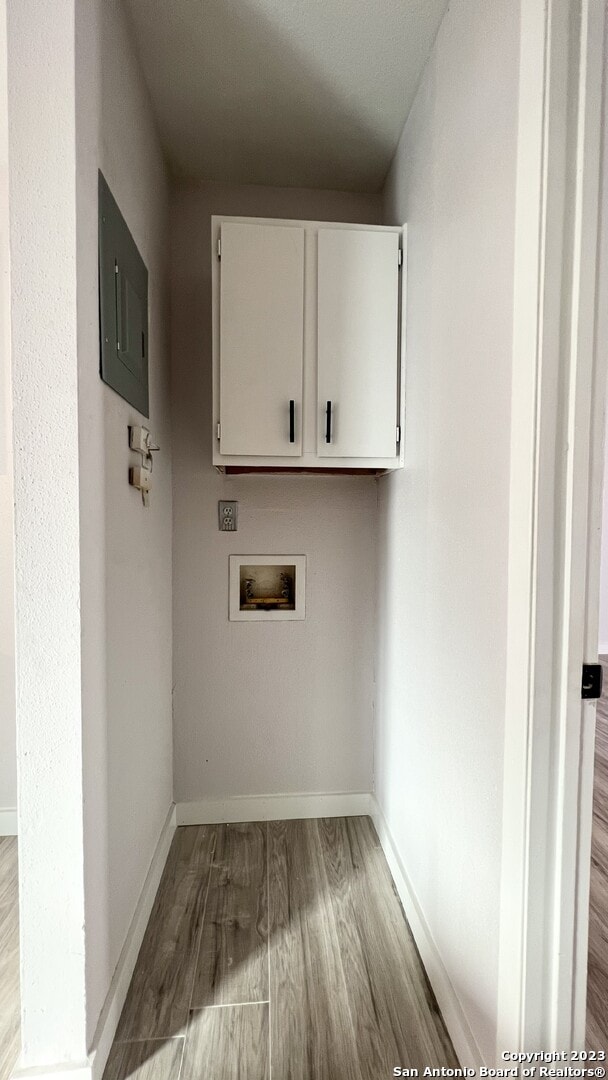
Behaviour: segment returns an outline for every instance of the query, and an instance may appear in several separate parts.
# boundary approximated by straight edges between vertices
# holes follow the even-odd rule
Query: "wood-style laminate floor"
[[[396,1067],[455,1066],[457,1061],[406,922],[371,820],[362,817],[178,828],[175,836],[103,1080],[345,1080],[386,1080]]]
[[[590,891],[590,908],[587,1005],[587,1045],[589,1049],[608,1050],[608,656],[601,656],[605,687],[597,705],[592,846]]]
[[[19,956],[18,895],[17,839],[14,837],[0,837],[0,1080],[8,1080],[19,1053],[20,1041]]]

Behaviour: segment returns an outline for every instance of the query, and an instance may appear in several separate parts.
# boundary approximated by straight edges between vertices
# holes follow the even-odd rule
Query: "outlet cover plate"
[[[238,523],[238,502],[234,501],[224,501],[220,500],[218,503],[219,527],[220,531],[233,532],[237,531]]]

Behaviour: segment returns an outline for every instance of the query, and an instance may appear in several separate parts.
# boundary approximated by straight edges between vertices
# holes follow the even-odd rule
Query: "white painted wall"
[[[14,595],[13,506],[10,360],[10,291],[9,268],[8,161],[8,126],[5,9],[3,3],[0,7],[0,833],[13,818],[17,803],[16,776],[14,660]],[[14,812],[2,814],[2,810]]]
[[[85,935],[83,848],[79,487],[77,368],[76,180],[74,0],[8,0],[10,233],[15,516],[17,703],[19,756],[21,979],[23,1066],[83,1063],[86,1054]]]
[[[210,218],[212,214],[268,216],[378,223],[381,210],[379,197],[307,190],[179,184],[174,191],[172,215],[172,340],[174,469],[174,661],[175,797],[178,802],[233,795],[371,790],[372,750],[376,484],[369,477],[223,477],[211,465],[211,287]],[[228,618],[228,554],[272,551],[307,555],[307,617],[303,623],[229,623]],[[235,536],[218,532],[217,502],[221,497],[239,500],[239,531]]]
[[[600,654],[608,655],[608,432],[605,419],[604,448],[604,468],[602,514],[600,583],[598,650]],[[602,175],[600,189],[600,197],[599,276],[599,291],[605,295],[605,282],[608,275],[608,138],[604,137],[602,152]],[[604,304],[600,304],[598,311],[598,323],[596,333],[599,351],[608,345],[608,318]],[[608,80],[608,38],[604,52],[604,77],[605,81],[604,94],[606,100]]]
[[[84,742],[85,866],[87,949],[87,1022],[89,1044],[172,798],[171,652],[171,451],[168,352],[168,292],[166,285],[168,188],[166,173],[145,88],[120,0],[98,0],[77,6],[78,298],[80,497]],[[99,379],[97,240],[97,169],[102,169],[149,271],[150,429],[162,452],[156,454],[150,508],[143,508],[140,494],[128,486],[128,466],[139,461],[129,452],[127,427],[142,417]]]
[[[408,222],[408,306],[405,445],[406,469],[380,482],[378,552],[380,593],[378,614],[375,779],[377,797],[424,918],[482,1056],[492,1063],[495,1051],[507,610],[507,569],[516,125],[518,85],[518,6],[494,0],[452,0],[437,38],[386,183],[386,222]]]
[[[13,366],[16,526],[20,853],[24,1067],[83,1064],[172,796],[171,675],[171,491],[166,255],[167,180],[147,97],[119,0],[97,0],[89,5],[60,0],[50,8],[39,0],[9,0],[9,77]],[[97,170],[100,165],[126,217],[149,270],[151,428],[163,451],[156,459],[151,509],[128,484],[127,424],[140,418],[99,379],[97,256]]]
[[[599,621],[598,652],[604,654],[608,653],[608,438],[605,438],[604,452],[605,456],[604,465],[604,491],[602,517],[602,564],[599,575]]]
[[[604,490],[602,506],[602,561],[599,573],[599,626],[597,651],[605,657],[608,652],[608,429],[604,437]],[[603,185],[602,191],[603,199],[602,213],[603,221],[608,220],[608,185]],[[598,313],[599,326],[598,331],[598,336],[604,332],[605,316],[601,307]],[[604,225],[604,230],[600,235],[600,242],[608,250],[608,229]],[[600,273],[604,272],[603,267],[605,262],[608,267],[608,254],[602,253],[603,262],[600,266]]]

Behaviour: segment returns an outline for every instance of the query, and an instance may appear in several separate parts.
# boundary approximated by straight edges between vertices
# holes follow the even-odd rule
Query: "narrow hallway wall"
[[[603,655],[608,654],[608,439],[605,438],[605,446],[603,501],[601,556],[600,596],[599,613],[599,631],[598,652]]]
[[[15,521],[15,630],[19,792],[19,898],[22,1025],[22,1068],[78,1069],[86,1059],[85,912],[83,873],[83,802],[78,415],[76,161],[75,104],[75,0],[56,0],[51,7],[35,0],[7,0],[11,294],[11,364]]]
[[[121,0],[98,0],[77,6],[77,117],[78,325],[82,648],[83,677],[87,1024],[90,1043],[172,799],[171,638],[171,447],[168,351],[168,181],[149,100]],[[99,379],[98,254],[98,168],[104,174],[148,269],[150,413],[149,422]],[[140,462],[128,448],[128,425],[144,423],[161,449],[155,456],[150,506],[144,509],[140,493],[128,485],[128,467]]]
[[[608,654],[608,432],[605,413],[604,452],[604,470],[602,500],[601,552],[598,643],[598,652],[602,655]],[[607,273],[606,268],[608,264],[608,204],[608,152],[604,149],[604,158],[606,162],[602,184],[601,224],[600,241],[600,291]],[[598,323],[597,336],[600,343],[608,338],[608,330],[605,306],[601,304],[598,313]]]
[[[0,4],[0,834],[16,829],[17,782],[16,777],[16,744],[14,666],[14,577],[12,443],[11,431],[10,338],[9,222],[8,207],[8,131],[6,51],[6,23],[4,6]]]
[[[518,8],[498,1],[453,0],[437,37],[386,184],[386,222],[408,222],[408,276],[405,445],[405,470],[380,481],[378,658],[375,765],[377,799],[424,924],[440,958],[445,991],[458,1003],[470,1059],[494,1064],[497,995],[507,614],[507,577],[514,224],[518,74]]]
[[[376,484],[369,477],[223,477],[211,465],[211,261],[210,216],[218,214],[378,223],[381,212],[380,197],[308,190],[180,184],[174,188],[172,220],[172,351],[174,458],[174,664],[175,796],[178,802],[221,797],[278,793],[370,791],[372,783],[372,750]],[[307,617],[304,622],[236,623],[228,622],[228,555],[245,552],[306,554],[307,558]],[[239,529],[236,535],[218,532],[217,499],[239,500]]]
[[[608,135],[606,131],[606,115],[608,92],[608,40],[604,47],[604,129],[601,164],[600,191],[600,221],[598,263],[598,288],[600,299],[597,314],[596,338],[598,355],[605,351],[608,344],[608,317],[605,300],[608,287]],[[600,577],[598,652],[602,655],[608,654],[608,422],[608,387],[606,387],[606,395],[604,403],[604,466],[602,500],[601,552]]]

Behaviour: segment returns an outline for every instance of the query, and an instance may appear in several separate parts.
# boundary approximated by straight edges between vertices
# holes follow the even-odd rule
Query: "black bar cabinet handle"
[[[295,401],[290,399],[289,408],[289,439],[290,443],[295,443]]]
[[[331,422],[332,402],[327,400],[326,411],[326,443],[331,443]]]

